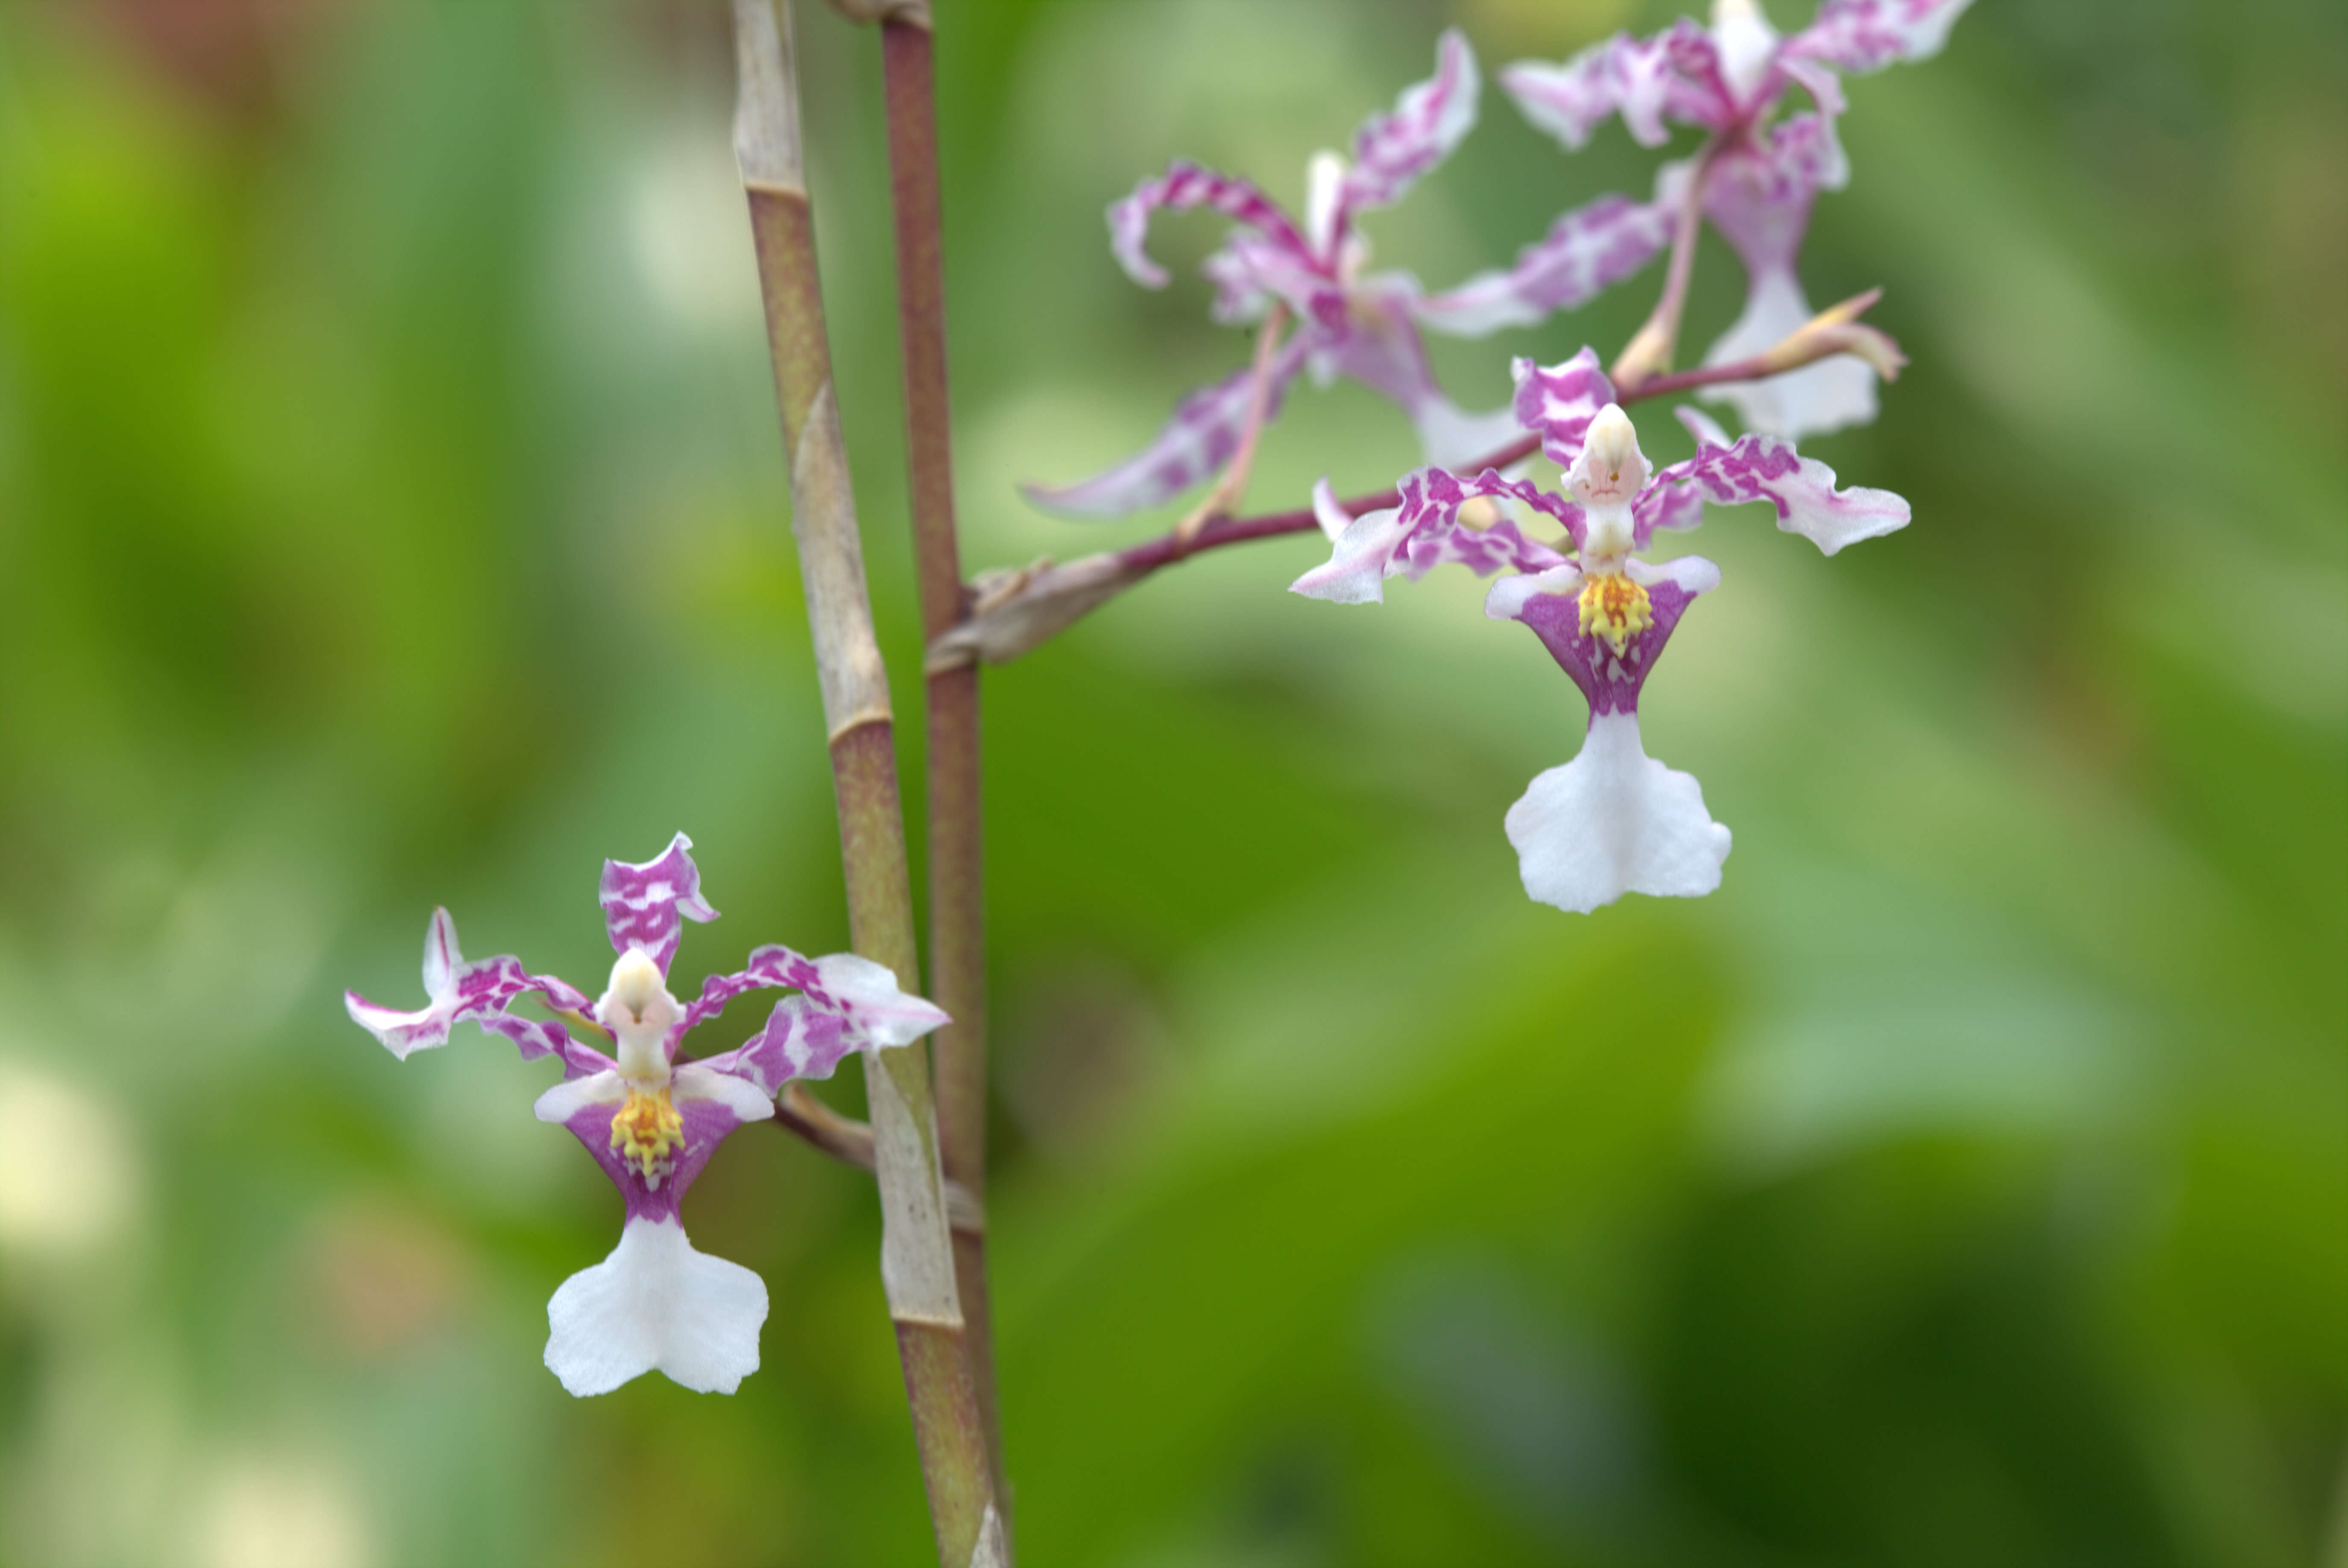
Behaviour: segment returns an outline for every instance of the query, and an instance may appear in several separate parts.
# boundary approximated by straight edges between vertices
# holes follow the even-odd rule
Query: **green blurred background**
[[[1464,573],[1344,610],[1283,592],[1322,547],[1288,539],[1173,570],[985,685],[998,1084],[993,1229],[1007,1439],[1025,1561],[1056,1563],[2348,1564],[2348,44],[2322,0],[1983,0],[1937,61],[1851,82],[1851,187],[1821,201],[1805,266],[1815,300],[1887,286],[1877,317],[1915,358],[1876,425],[1805,449],[1914,502],[1914,526],[1829,562],[1743,510],[1690,542],[1725,568],[1649,692],[1645,735],[1737,835],[1719,893],[1568,916],[1521,897],[1501,812],[1577,743],[1581,700],[1521,629],[1487,622]],[[409,1006],[427,912],[446,903],[474,954],[510,952],[596,990],[610,959],[592,895],[597,865],[691,832],[722,923],[686,934],[684,985],[765,941],[845,945],[832,810],[747,237],[731,160],[729,31],[716,0],[507,5],[401,0],[5,0],[0,40],[0,1553],[18,1563],[915,1563],[930,1550],[862,1178],[762,1129],[739,1135],[693,1194],[695,1240],[768,1281],[763,1369],[728,1399],[649,1379],[577,1403],[540,1366],[547,1295],[613,1243],[619,1206],[570,1138],[529,1116],[550,1071],[476,1037],[398,1066],[342,1016],[341,986]],[[959,492],[973,566],[1072,555],[1163,528],[1044,520],[1012,488],[1084,475],[1138,445],[1179,392],[1241,362],[1189,270],[1219,226],[1176,219],[1153,242],[1179,282],[1146,294],[1105,253],[1102,205],[1177,153],[1250,172],[1293,201],[1307,157],[1426,71],[1440,26],[1464,25],[1488,68],[1669,19],[1661,2],[939,4]],[[883,634],[905,717],[919,711],[875,38],[810,5],[798,20],[835,347]],[[1484,128],[1402,208],[1370,221],[1381,258],[1442,284],[1508,258],[1565,206],[1652,177],[1619,124],[1569,160],[1488,90]],[[1399,415],[1350,386],[1294,397],[1257,470],[1258,505],[1381,486],[1416,459]],[[1618,346],[1653,299],[1653,270],[1574,318],[1437,353],[1463,404],[1498,403],[1508,355]],[[1689,335],[1700,348],[1741,301],[1734,258],[1706,241]]]

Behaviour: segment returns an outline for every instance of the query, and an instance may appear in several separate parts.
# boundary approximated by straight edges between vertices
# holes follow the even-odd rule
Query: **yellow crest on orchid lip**
[[[1579,596],[1579,622],[1581,635],[1603,637],[1619,659],[1624,655],[1630,638],[1644,631],[1653,623],[1648,592],[1625,573],[1600,573],[1588,578]]]
[[[683,1142],[682,1119],[665,1087],[646,1093],[631,1086],[621,1109],[613,1115],[609,1149],[634,1166],[648,1186],[655,1190],[673,1166],[675,1153]]]

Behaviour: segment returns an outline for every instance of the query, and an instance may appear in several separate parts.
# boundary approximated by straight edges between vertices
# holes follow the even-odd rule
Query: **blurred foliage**
[[[1520,897],[1501,811],[1576,742],[1581,704],[1529,637],[1483,619],[1464,574],[1345,611],[1282,591],[1317,550],[1297,539],[1197,560],[985,683],[1000,1099],[993,1220],[1008,1449],[1029,1563],[2348,1564],[2348,44],[2322,0],[2035,0],[1968,15],[1941,59],[1851,83],[1852,187],[1822,201],[1805,269],[1815,299],[1887,285],[1879,319],[1915,357],[1877,425],[1806,449],[1914,502],[1915,526],[1828,563],[1741,511],[1702,534],[1727,584],[1688,620],[1646,705],[1649,748],[1696,775],[1738,844],[1717,896],[1567,917]],[[695,1240],[769,1282],[764,1368],[729,1400],[647,1380],[575,1403],[538,1366],[546,1295],[612,1244],[618,1206],[567,1139],[528,1115],[546,1072],[474,1039],[398,1067],[343,1019],[339,987],[406,997],[427,909],[445,902],[474,953],[517,952],[592,988],[604,965],[595,865],[692,832],[723,923],[687,934],[685,984],[763,941],[844,945],[830,803],[748,250],[729,153],[727,28],[716,0],[564,5],[386,0],[18,0],[0,19],[0,1554],[18,1563],[915,1563],[929,1551],[863,1181],[778,1135],[745,1131],[695,1191]],[[1075,554],[1164,525],[1081,528],[1026,512],[1013,482],[1077,476],[1130,449],[1185,388],[1241,361],[1193,276],[1145,294],[1107,258],[1101,205],[1177,153],[1250,171],[1294,200],[1306,157],[1422,73],[1448,19],[1497,65],[1668,19],[1660,2],[939,4],[960,486],[973,565]],[[827,284],[879,608],[907,714],[917,702],[875,40],[811,5],[800,18]],[[1652,178],[1619,126],[1570,160],[1491,92],[1459,158],[1373,228],[1383,258],[1440,284],[1508,257],[1565,205]],[[1294,397],[1257,471],[1260,502],[1383,485],[1414,459],[1399,416],[1349,386]],[[1652,297],[1649,273],[1575,317],[1439,356],[1463,403],[1497,402],[1508,355],[1618,346]],[[1690,341],[1725,327],[1742,292],[1732,256],[1704,248]],[[1214,227],[1176,220],[1153,242],[1187,267]]]

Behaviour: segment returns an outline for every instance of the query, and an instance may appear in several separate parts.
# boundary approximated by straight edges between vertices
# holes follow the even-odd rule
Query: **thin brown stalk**
[[[1177,525],[1171,536],[1185,546],[1192,543],[1210,522],[1231,516],[1232,508],[1243,498],[1260,437],[1271,409],[1274,360],[1288,317],[1285,304],[1275,301],[1270,307],[1260,328],[1252,362],[1250,402],[1237,449],[1205,497]]]
[[[1652,313],[1611,366],[1608,374],[1619,393],[1631,392],[1669,367],[1674,353],[1692,273],[1702,221],[1704,190],[1720,143],[1716,138],[1707,142],[1691,162],[1664,286]]]
[[[834,773],[853,948],[891,968],[909,991],[920,985],[886,677],[873,628],[822,313],[811,210],[803,169],[788,2],[778,16],[771,0],[735,0],[739,91],[735,139],[750,212],[792,488],[792,521],[808,602]],[[917,1044],[867,1058],[867,1089],[883,1222],[880,1272],[896,1334],[942,1565],[1002,1562],[1004,1548],[983,1429],[965,1359],[926,1048]]]
[[[885,19],[881,31],[903,363],[911,510],[925,641],[944,635],[967,614],[954,511],[932,35],[925,15]],[[936,1036],[937,1100],[945,1177],[982,1202],[986,1175],[987,1047],[980,717],[977,667],[966,665],[925,670],[931,956],[934,998],[955,1020]],[[983,1228],[956,1225],[953,1236],[957,1286],[965,1323],[964,1343],[986,1437],[994,1494],[1008,1533],[1010,1500],[1002,1452]]]

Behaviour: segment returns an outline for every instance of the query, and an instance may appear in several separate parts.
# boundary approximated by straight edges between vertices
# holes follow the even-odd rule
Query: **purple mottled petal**
[[[1441,563],[1464,565],[1479,577],[1505,571],[1524,573],[1539,573],[1565,564],[1567,558],[1554,549],[1522,535],[1513,521],[1504,520],[1480,530],[1460,526],[1421,530],[1411,536],[1404,552],[1407,574],[1415,582]]]
[[[730,998],[757,988],[788,988],[801,993],[778,1008],[763,1036],[741,1048],[756,1055],[765,1043],[783,1049],[785,1058],[813,1060],[830,1047],[831,1037],[819,1023],[780,1023],[795,1004],[835,1019],[841,1033],[840,1050],[901,1047],[951,1020],[929,1001],[901,992],[888,968],[853,954],[833,954],[812,960],[778,944],[756,949],[743,972],[710,977],[669,1037],[670,1050],[690,1027],[717,1014]],[[764,1074],[776,1057],[759,1057],[750,1068]],[[829,1076],[829,1060],[820,1073],[788,1076]]]
[[[1555,552],[1527,539],[1509,521],[1486,531],[1462,530],[1457,521],[1460,506],[1476,497],[1506,497],[1530,506],[1560,523],[1578,542],[1582,518],[1580,508],[1524,480],[1509,479],[1490,469],[1468,480],[1438,468],[1422,468],[1406,475],[1396,488],[1403,500],[1399,507],[1364,514],[1338,537],[1329,562],[1299,577],[1291,591],[1336,603],[1382,602],[1384,579],[1403,573],[1415,580],[1446,561],[1469,565],[1480,573],[1509,567],[1521,571],[1545,570],[1563,558]],[[1468,537],[1456,542],[1445,537],[1456,533]]]
[[[532,975],[511,954],[469,963],[461,956],[452,922],[445,910],[436,910],[427,930],[424,971],[429,995],[426,1008],[407,1013],[371,1003],[351,991],[345,995],[347,1014],[399,1057],[446,1044],[454,1023],[469,1019],[516,1040],[527,1056],[540,1054],[520,1037],[491,1022],[513,1001],[527,994],[539,994],[555,1009],[583,1009],[590,1005],[586,996],[557,977]]]
[[[1262,237],[1301,256],[1310,255],[1304,241],[1284,211],[1249,181],[1212,170],[1185,160],[1175,160],[1161,177],[1145,181],[1107,211],[1114,254],[1133,280],[1151,288],[1164,286],[1169,275],[1148,257],[1143,246],[1150,217],[1156,211],[1209,207],[1257,232]]]
[[[773,1095],[791,1079],[823,1079],[830,1077],[840,1060],[860,1047],[860,1035],[844,1022],[843,1015],[816,1006],[800,995],[778,1001],[761,1032],[736,1051],[705,1059],[716,1070],[734,1072]]]
[[[1338,201],[1340,229],[1354,211],[1394,204],[1416,181],[1444,160],[1476,122],[1479,80],[1473,52],[1463,34],[1449,28],[1439,38],[1435,76],[1403,91],[1393,112],[1373,115],[1361,125],[1354,139],[1353,165],[1346,170]]]
[[[1100,475],[1063,488],[1025,487],[1024,492],[1034,504],[1062,515],[1078,518],[1115,518],[1169,500],[1217,473],[1237,451],[1252,398],[1252,367],[1185,397],[1161,431],[1142,452]],[[1274,358],[1265,418],[1276,416],[1288,387],[1305,362],[1313,346],[1309,334],[1298,333]]]
[[[653,958],[665,978],[678,946],[684,918],[704,923],[717,919],[717,913],[700,894],[700,874],[689,854],[690,840],[680,831],[662,854],[651,861],[633,864],[605,860],[598,897],[604,911],[609,938],[616,954],[640,948]]]
[[[1774,84],[1766,75],[1750,97],[1742,98],[1728,81],[1718,40],[1712,31],[1683,17],[1653,42],[1656,58],[1625,65],[1624,118],[1646,146],[1659,145],[1664,137],[1640,130],[1643,124],[1660,134],[1664,119],[1723,131],[1742,123],[1767,102]]]
[[[1966,8],[1971,0],[1823,0],[1810,26],[1787,42],[1787,55],[1818,60],[1852,72],[1870,72],[1901,60],[1920,61],[1939,53],[1953,23]]]
[[[1767,500],[1776,508],[1781,531],[1803,534],[1829,556],[1851,542],[1893,531],[1910,521],[1910,504],[1890,491],[1862,487],[1836,490],[1834,470],[1817,459],[1799,457],[1792,443],[1764,434],[1748,434],[1725,446],[1716,438],[1720,432],[1693,410],[1677,410],[1700,442],[1694,457],[1660,470],[1634,508],[1635,540],[1642,547],[1665,513],[1646,502],[1649,495],[1666,487],[1687,486],[1713,504],[1726,505]]]
[[[1481,273],[1449,291],[1420,300],[1414,309],[1421,324],[1454,336],[1478,337],[1505,327],[1536,325],[1557,310],[1576,308],[1609,286],[1638,271],[1671,239],[1674,217],[1665,207],[1612,194],[1560,216],[1544,238],[1522,249],[1511,268]]]
[[[1560,67],[1521,61],[1499,73],[1503,85],[1533,125],[1557,137],[1570,151],[1584,145],[1592,129],[1617,111],[1634,138],[1645,146],[1659,146],[1668,139],[1670,121],[1725,131],[1745,122],[1766,105],[1778,85],[1774,70],[1762,80],[1750,100],[1742,102],[1725,77],[1717,43],[1706,29],[1684,17],[1664,32],[1644,41],[1622,34],[1588,48]]]
[[[1570,151],[1581,150],[1597,126],[1617,112],[1622,101],[1622,83],[1614,56],[1617,48],[1635,42],[1621,34],[1587,47],[1567,61],[1557,65],[1521,60],[1500,70],[1500,83],[1532,125],[1558,138]]]
[[[1513,407],[1519,424],[1540,435],[1544,455],[1568,468],[1581,453],[1591,421],[1601,408],[1614,400],[1614,391],[1593,348],[1586,346],[1570,358],[1553,366],[1540,367],[1527,356],[1514,359],[1510,369],[1516,388]]]
[[[821,985],[821,971],[817,962],[780,944],[767,944],[753,950],[743,971],[707,976],[699,995],[684,1008],[678,1023],[671,1031],[671,1042],[698,1024],[718,1015],[730,999],[754,989],[805,989]]]

